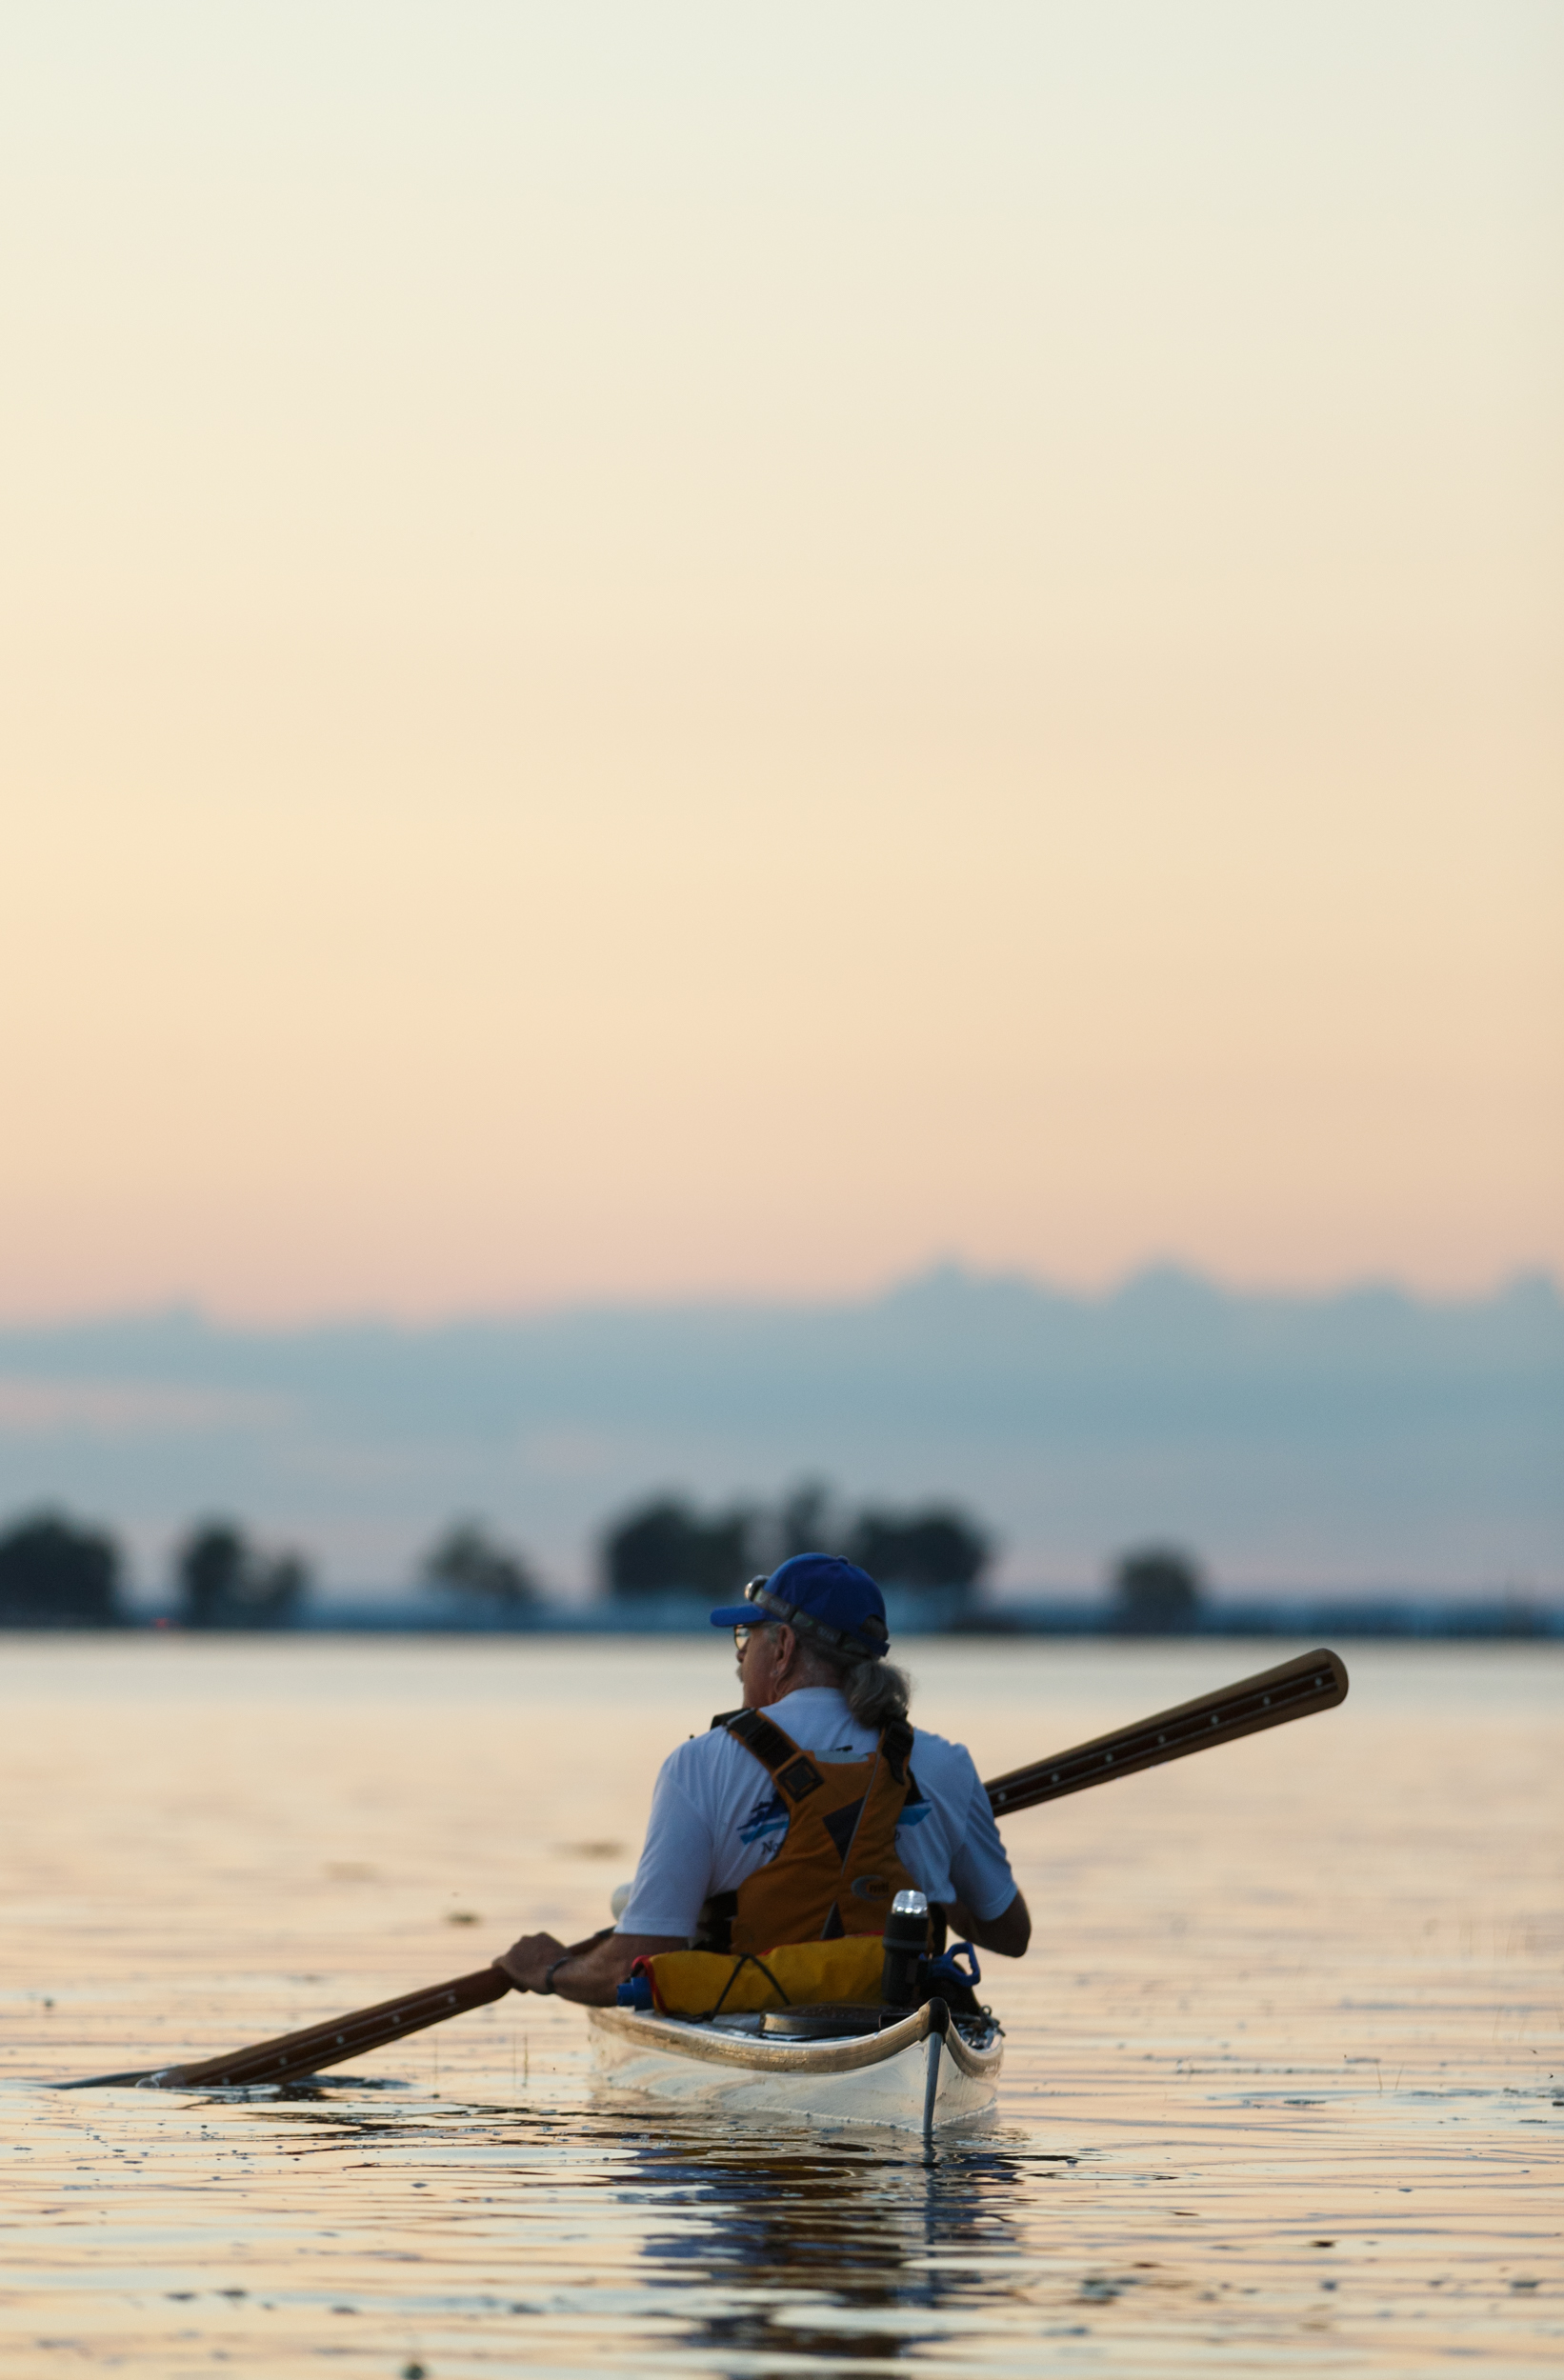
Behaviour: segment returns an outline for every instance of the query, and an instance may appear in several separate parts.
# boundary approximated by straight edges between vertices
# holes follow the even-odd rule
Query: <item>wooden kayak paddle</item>
[[[59,2088],[123,2086],[150,2083],[170,2088],[282,2086],[501,1997],[515,1986],[498,1966],[491,1967],[223,2055],[164,2068],[93,2077]]]
[[[1344,1662],[1329,1650],[1319,1649],[1143,1721],[992,1780],[985,1788],[995,1815],[1016,1811],[1339,1705],[1346,1697],[1350,1681]]]
[[[1348,1672],[1339,1656],[1324,1648],[1042,1761],[1007,1773],[985,1787],[996,1816],[1031,1807],[1336,1706],[1348,1694]],[[66,2089],[148,2084],[176,2089],[285,2086],[521,1989],[496,1965],[224,2055],[163,2068],[95,2076],[55,2087]]]

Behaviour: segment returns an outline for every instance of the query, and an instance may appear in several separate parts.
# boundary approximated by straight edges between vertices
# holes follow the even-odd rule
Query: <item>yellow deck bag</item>
[[[884,1949],[880,1935],[852,1935],[831,1940],[781,1946],[762,1953],[732,1955],[694,1950],[663,1952],[637,1964],[651,1975],[654,2005],[659,2012],[700,2017],[831,2002],[880,2004]]]

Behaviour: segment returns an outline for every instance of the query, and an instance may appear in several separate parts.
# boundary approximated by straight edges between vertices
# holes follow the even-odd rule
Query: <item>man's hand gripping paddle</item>
[[[995,1815],[1004,1815],[1337,1706],[1348,1694],[1348,1674],[1338,1655],[1322,1649],[1062,1753],[1002,1775],[985,1788]],[[96,2076],[60,2087],[65,2089],[149,2084],[174,2089],[282,2087],[498,1998],[516,1988],[498,1965],[224,2055],[162,2069]]]

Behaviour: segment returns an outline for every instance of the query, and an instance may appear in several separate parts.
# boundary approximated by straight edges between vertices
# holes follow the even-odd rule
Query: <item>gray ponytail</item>
[[[878,1730],[891,1721],[907,1719],[912,1685],[906,1672],[882,1659],[830,1660],[852,1717],[863,1726]]]

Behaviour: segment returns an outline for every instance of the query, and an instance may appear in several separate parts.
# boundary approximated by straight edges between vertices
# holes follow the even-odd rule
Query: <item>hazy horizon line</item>
[[[1174,1255],[1148,1258],[1097,1284],[1069,1280],[1016,1265],[986,1266],[945,1254],[872,1286],[810,1293],[740,1290],[565,1294],[555,1298],[417,1310],[387,1306],[318,1307],[267,1313],[179,1293],[150,1303],[0,1313],[0,1337],[183,1321],[209,1330],[264,1335],[371,1328],[418,1333],[479,1327],[517,1326],[597,1314],[814,1313],[870,1309],[943,1281],[984,1291],[1007,1288],[1076,1307],[1105,1306],[1158,1283],[1183,1286],[1236,1302],[1319,1306],[1378,1295],[1425,1308],[1451,1310],[1491,1305],[1536,1287],[1564,1299],[1564,1279],[1544,1260],[1519,1260],[1480,1287],[1453,1289],[1429,1286],[1384,1270],[1351,1274],[1318,1285],[1235,1279]]]

